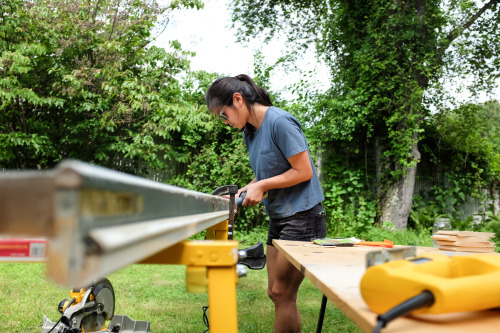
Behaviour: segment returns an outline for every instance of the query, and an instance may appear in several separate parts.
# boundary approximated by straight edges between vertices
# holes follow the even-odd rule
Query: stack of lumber
[[[447,231],[441,230],[431,237],[433,238],[439,246],[439,250],[452,251],[474,252],[489,253],[494,253],[495,249],[495,243],[488,240],[496,235],[494,233],[465,231]]]

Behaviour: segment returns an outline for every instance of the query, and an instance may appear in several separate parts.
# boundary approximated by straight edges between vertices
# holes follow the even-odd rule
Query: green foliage
[[[432,241],[431,236],[429,232],[425,230],[415,230],[411,229],[403,230],[397,230],[391,223],[385,223],[383,227],[375,226],[369,229],[365,232],[361,234],[359,238],[369,241],[382,241],[386,239],[393,241],[395,245],[420,246],[428,247],[432,247]]]
[[[467,166],[473,176],[476,187],[483,186],[485,182],[489,182],[500,179],[500,170],[498,167],[500,164],[500,103],[497,101],[491,101],[486,103],[477,105],[473,104],[466,104],[456,109],[438,114],[435,118],[435,124],[439,137],[439,143],[445,149],[453,149],[456,153],[455,160],[461,164]]]
[[[340,237],[347,237],[363,235],[368,230],[374,226],[375,210],[376,206],[375,202],[365,202],[363,198],[361,198],[358,206],[351,203],[342,206],[342,212],[332,211],[329,200],[325,200],[324,204],[327,210],[327,222],[328,232]]]
[[[495,232],[495,237],[491,240],[496,243],[496,247],[495,252],[500,253],[500,216],[494,214],[490,212],[486,212],[486,218],[482,225],[480,225],[479,230],[479,231],[486,232]]]
[[[436,208],[439,214],[445,214],[456,219],[462,218],[459,208],[467,201],[476,198],[486,199],[484,189],[499,180],[499,174],[496,168],[498,156],[500,155],[500,145],[498,139],[500,132],[500,108],[497,101],[477,105],[467,104],[455,109],[442,112],[434,115],[425,126],[426,137],[422,142],[422,168],[430,170],[430,176],[440,176],[436,173],[432,174],[433,170],[443,170],[442,175],[439,179],[433,179],[434,184],[422,201]]]
[[[476,227],[477,230],[477,226],[474,223],[473,218],[472,216],[465,218],[464,220],[456,218],[451,220],[451,225],[453,230],[468,231],[470,231]]]
[[[215,120],[205,107],[204,93],[217,75],[204,72],[191,73],[188,58],[193,54],[183,50],[177,41],[172,41],[168,51],[151,45],[154,29],[164,24],[163,19],[178,8],[201,8],[202,1],[174,1],[162,7],[156,2],[106,0],[97,2],[83,0],[71,2],[56,0],[31,2],[15,0],[9,4],[2,4],[2,23],[0,69],[0,168],[48,168],[64,158],[73,158],[148,177],[154,172],[162,171],[162,177],[169,183],[209,194],[219,186],[227,184],[246,185],[253,177],[241,136]],[[264,222],[265,216],[262,205],[252,208],[242,209],[236,227],[247,230]],[[262,80],[264,84],[270,70],[262,67]]]
[[[464,204],[467,198],[466,195],[469,195],[473,193],[477,193],[477,188],[473,187],[469,179],[456,173],[445,173],[445,175],[448,180],[450,185],[433,186],[432,191],[434,199],[430,203],[436,205],[441,213],[453,216],[458,214],[458,207],[463,204]]]
[[[340,236],[353,236],[361,234],[372,227],[375,219],[376,211],[376,203],[369,189],[369,183],[365,176],[360,169],[354,169],[352,165],[347,165],[339,159],[331,159],[326,162],[331,166],[327,171],[323,185],[325,199],[323,204],[327,212],[327,219],[328,231]]]
[[[242,187],[251,181],[254,176],[249,164],[247,151],[241,135],[219,121],[214,130],[206,133],[203,142],[199,142],[200,148],[199,152],[191,157],[185,173],[179,175],[169,180],[171,184],[198,191],[210,193],[218,187],[225,185],[234,184]],[[238,230],[249,230],[254,227],[262,224],[266,218],[263,205],[258,205],[253,207],[245,207],[241,208],[236,218],[235,227]]]
[[[498,102],[464,106],[431,117],[422,101],[431,102],[424,92],[451,72],[477,75],[475,86],[484,88],[498,72],[499,23],[497,3],[462,0],[447,2],[435,1],[395,3],[384,1],[275,1],[271,7],[262,1],[246,2],[235,0],[234,19],[241,23],[242,37],[265,31],[268,37],[285,26],[298,49],[314,41],[332,70],[333,88],[322,96],[304,81],[295,88],[300,98],[287,106],[279,94],[271,92],[274,103],[291,111],[303,124],[313,154],[324,151],[331,156],[322,169],[330,231],[341,234],[362,234],[371,229],[386,189],[397,182],[419,158],[412,150],[419,143],[434,165],[447,165],[446,184],[437,184],[425,199],[433,208],[415,205],[410,219],[417,230],[429,228],[428,215],[445,213],[456,215],[458,206],[470,196],[481,194],[479,187],[500,180],[500,108]],[[74,158],[145,176],[162,169],[169,183],[208,193],[223,184],[244,185],[253,178],[245,148],[240,136],[215,121],[204,105],[204,92],[218,75],[202,72],[192,73],[189,68],[190,53],[183,50],[178,42],[173,41],[169,51],[152,46],[155,31],[166,23],[173,11],[179,8],[202,8],[200,0],[180,0],[161,7],[156,1],[81,0],[70,2],[61,0],[35,1],[13,0],[1,3],[0,36],[0,168],[48,168],[64,158]],[[242,210],[235,226],[243,231],[265,224],[264,208],[260,206]],[[259,84],[268,89],[272,71],[294,58],[287,54],[270,66],[263,63],[262,54],[256,54],[255,70]],[[474,16],[483,4],[485,10],[482,15]]]
[[[63,158],[74,158],[131,172],[146,167],[152,169],[165,168],[165,160],[181,161],[193,144],[193,137],[182,136],[185,132],[200,136],[194,126],[210,127],[209,116],[183,84],[175,77],[188,71],[190,53],[182,50],[178,42],[172,42],[169,52],[151,45],[153,28],[176,7],[200,7],[199,1],[179,1],[162,8],[157,2],[123,1],[28,1],[15,0],[1,4],[2,18],[0,34],[0,144],[0,166],[6,168],[40,168],[50,167]]]
[[[432,87],[437,87],[445,75],[465,76],[471,74],[478,77],[475,86],[484,89],[497,77],[500,67],[498,47],[500,34],[497,2],[462,0],[447,2],[440,0],[396,2],[374,0],[366,1],[275,1],[270,5],[266,0],[252,1],[234,0],[233,21],[243,40],[263,33],[267,36],[277,35],[283,31],[296,49],[307,47],[308,43],[315,42],[320,55],[329,65],[332,76],[332,89],[323,96],[315,95],[312,106],[300,108],[314,126],[310,131],[315,137],[312,141],[325,148],[339,143],[344,147],[350,146],[353,151],[364,145],[372,160],[375,184],[370,187],[377,195],[378,207],[395,210],[391,216],[409,216],[411,205],[406,203],[390,208],[384,204],[401,198],[393,197],[395,188],[403,188],[408,171],[418,163],[420,156],[418,145],[422,137],[429,112],[425,103],[437,104],[444,97],[439,94],[423,94]],[[440,193],[440,204],[460,199],[464,193],[463,189],[457,193]],[[327,191],[338,186],[336,178],[325,179]],[[325,173],[334,173],[336,166],[327,163]],[[356,166],[348,168],[354,172],[364,169]],[[304,104],[312,101],[305,97]]]
[[[249,247],[258,243],[259,242],[266,244],[267,239],[268,235],[268,230],[267,225],[260,225],[262,226],[257,226],[247,231],[239,231],[235,232],[235,239],[240,241],[240,247]]]
[[[48,168],[65,158],[73,158],[147,177],[160,173],[160,178],[172,184],[207,193],[222,185],[229,184],[246,185],[253,177],[242,138],[215,120],[205,107],[204,94],[217,75],[204,72],[190,72],[189,57],[194,54],[183,50],[177,41],[171,41],[169,51],[152,45],[153,33],[167,22],[170,15],[179,8],[201,8],[204,4],[198,0],[173,1],[163,6],[156,2],[107,0],[103,1],[27,1],[15,0],[0,5],[3,14],[0,29],[1,52],[0,57],[0,168]],[[263,206],[243,210],[237,226],[245,230],[264,221]]]
[[[410,213],[410,222],[408,226],[412,229],[416,230],[431,232],[435,222],[436,218],[443,217],[443,215],[439,212],[441,211],[436,205],[431,204],[420,207],[415,207]]]
[[[485,218],[481,223],[477,224],[474,221],[472,216],[470,216],[465,219],[452,219],[451,223],[453,230],[467,231],[482,232],[486,232],[495,233],[495,236],[489,241],[493,241],[496,245],[495,252],[500,253],[500,216],[495,216],[492,212],[488,211],[486,214]]]

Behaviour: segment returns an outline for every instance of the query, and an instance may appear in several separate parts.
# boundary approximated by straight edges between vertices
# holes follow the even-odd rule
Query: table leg
[[[316,333],[321,333],[322,331],[322,329],[324,317],[327,301],[327,297],[324,295],[323,294],[321,305],[319,317],[317,326]]]

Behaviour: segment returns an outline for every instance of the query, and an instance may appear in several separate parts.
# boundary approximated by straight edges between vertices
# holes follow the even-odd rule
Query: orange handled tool
[[[394,247],[394,242],[389,240],[384,239],[384,241],[382,242],[363,241],[354,244],[357,245],[362,245],[379,247],[392,248]]]

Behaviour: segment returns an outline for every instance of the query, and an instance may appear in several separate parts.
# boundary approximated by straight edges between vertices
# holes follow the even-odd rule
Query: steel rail
[[[188,190],[76,161],[64,161],[56,169],[46,172],[5,172],[0,174],[0,234],[38,237],[43,236],[49,237],[47,275],[57,283],[71,287],[84,286],[118,269],[142,260],[209,227],[229,218],[229,199]]]

